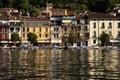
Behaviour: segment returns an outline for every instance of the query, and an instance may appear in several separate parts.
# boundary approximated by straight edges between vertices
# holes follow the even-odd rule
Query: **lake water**
[[[1,50],[0,55],[0,80],[120,80],[120,51],[114,50],[107,51],[95,50],[35,50]]]

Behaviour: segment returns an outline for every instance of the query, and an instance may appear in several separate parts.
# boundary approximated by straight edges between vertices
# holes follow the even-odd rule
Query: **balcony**
[[[56,31],[52,30],[51,33],[54,34],[59,34],[60,32],[61,31]]]
[[[97,36],[95,35],[93,36],[91,37],[93,38],[97,38]]]
[[[62,26],[75,26],[75,24],[71,24],[70,22],[70,24],[66,24],[62,23]]]
[[[108,26],[108,29],[112,29],[112,26]]]

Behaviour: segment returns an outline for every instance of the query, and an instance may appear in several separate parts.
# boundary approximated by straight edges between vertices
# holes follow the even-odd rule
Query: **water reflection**
[[[89,79],[96,80],[119,80],[120,78],[120,51],[111,50],[111,51],[92,50],[2,50],[0,54],[0,80],[91,80]]]

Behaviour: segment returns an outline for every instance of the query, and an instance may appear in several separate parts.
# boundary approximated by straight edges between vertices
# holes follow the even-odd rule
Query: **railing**
[[[55,31],[53,30],[50,32],[55,34],[56,32],[56,34],[61,32],[59,31]]]

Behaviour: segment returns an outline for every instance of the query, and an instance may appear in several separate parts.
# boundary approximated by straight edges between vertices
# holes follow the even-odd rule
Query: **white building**
[[[21,37],[21,20],[19,18],[17,19],[18,18],[14,19],[11,18],[9,21],[9,39],[11,39],[11,34],[14,32],[20,35],[18,36]]]
[[[114,42],[117,41],[119,42],[119,40],[116,40],[120,38],[120,16],[114,16],[109,14],[97,13],[91,13],[87,15],[89,16],[88,17],[89,23],[88,22],[89,34],[88,45],[86,46],[92,46],[101,44],[100,43],[100,42],[98,38],[103,31],[109,34],[110,35],[110,39],[112,40],[109,40]]]
[[[50,18],[51,22],[51,44],[56,45],[60,45],[62,42],[62,26],[61,28],[62,17],[58,16],[60,17],[57,16],[52,17]]]

